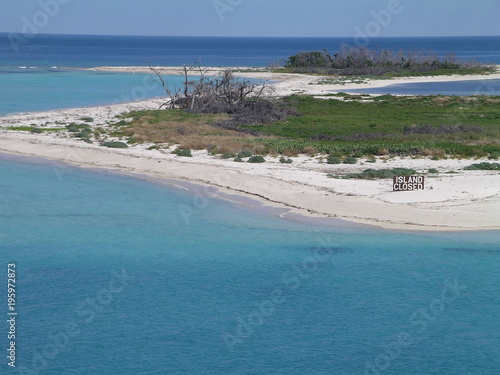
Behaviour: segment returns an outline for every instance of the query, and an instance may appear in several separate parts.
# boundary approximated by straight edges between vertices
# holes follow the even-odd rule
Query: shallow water
[[[14,48],[7,33],[0,34],[0,115],[15,113],[109,104],[132,101],[165,95],[155,76],[74,71],[70,69],[103,66],[144,66],[151,65],[177,66],[199,62],[205,66],[253,66],[264,67],[276,63],[282,64],[291,56],[301,51],[321,51],[325,49],[333,53],[339,50],[343,44],[356,45],[354,38],[270,38],[162,37],[98,36],[68,35],[38,35],[27,43]],[[485,63],[500,64],[499,37],[428,37],[424,38],[372,38],[368,47],[375,49],[418,51],[431,51],[440,56],[453,53],[460,59],[476,60]],[[179,77],[165,77],[173,85],[180,82]]]
[[[476,95],[500,95],[500,79],[485,79],[481,80],[460,81],[450,82],[433,82],[411,83],[395,84],[379,88],[357,89],[345,90],[346,93],[386,94],[397,95],[455,95],[459,96]]]
[[[165,97],[166,95],[160,83],[154,74],[140,74],[112,73],[80,70],[24,68],[0,68],[0,87],[5,88],[0,93],[0,116],[14,113],[31,112],[79,107],[124,103],[158,97]],[[171,87],[180,86],[182,80],[180,76],[165,76],[165,80]]]
[[[127,176],[73,168],[57,163],[3,157],[0,161],[0,272],[4,281],[8,263],[16,262],[18,295],[17,370],[35,370],[42,374],[274,374],[361,374],[376,371],[386,374],[493,374],[500,366],[497,349],[500,345],[498,307],[500,303],[500,231],[456,233],[409,233],[354,227],[327,227],[307,225],[246,211],[241,206]],[[7,349],[7,323],[3,321],[0,343]]]

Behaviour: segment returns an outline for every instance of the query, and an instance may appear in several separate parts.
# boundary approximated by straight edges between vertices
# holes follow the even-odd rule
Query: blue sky
[[[71,34],[188,36],[303,36],[346,37],[364,34],[383,37],[396,36],[445,36],[500,35],[500,0],[202,0],[19,0],[1,0],[0,13],[0,32],[30,32],[35,29],[40,33]]]

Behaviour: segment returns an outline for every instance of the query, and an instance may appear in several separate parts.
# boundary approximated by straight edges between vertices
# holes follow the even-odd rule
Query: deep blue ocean
[[[0,277],[6,289],[8,263],[16,263],[16,369],[8,368],[6,355],[1,360],[2,373],[57,375],[247,374],[328,375],[332,374],[493,375],[500,369],[500,313],[500,231],[457,233],[412,234],[360,227],[325,227],[288,221],[269,214],[253,213],[239,206],[137,178],[64,166],[58,163],[5,157],[0,158]],[[8,326],[6,314],[0,327],[0,342],[4,355],[9,347],[7,338]],[[2,312],[8,312],[2,297]]]
[[[154,75],[134,74],[114,74],[90,71],[74,70],[102,66],[144,66],[148,64],[170,66],[189,65],[197,61],[206,66],[251,66],[260,67],[285,61],[288,57],[300,51],[322,50],[326,48],[331,52],[339,50],[343,44],[357,45],[352,38],[228,38],[206,37],[149,37],[38,35],[23,45],[12,41],[19,40],[8,34],[0,32],[0,115],[15,113],[97,105],[139,100],[165,95]],[[474,60],[484,63],[500,64],[500,37],[449,37],[445,38],[373,38],[368,47],[412,51],[431,51],[440,56],[453,53],[460,59]],[[486,92],[498,94],[500,83],[494,80],[488,84],[494,88]],[[166,77],[168,85],[174,86],[179,83],[179,77]],[[439,86],[430,88],[430,93],[437,94],[446,89]],[[460,91],[470,94],[475,93],[465,89]]]

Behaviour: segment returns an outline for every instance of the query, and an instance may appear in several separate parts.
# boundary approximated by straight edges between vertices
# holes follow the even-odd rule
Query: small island
[[[396,83],[423,82],[477,81],[500,78],[499,67],[455,60],[453,55],[440,59],[431,54],[413,52],[375,51],[345,46],[333,55],[327,52],[300,52],[290,57],[283,65],[266,68],[205,68],[197,64],[180,67],[98,67],[99,71],[147,72],[160,81],[165,91],[165,98],[84,109],[85,117],[79,109],[3,117],[0,150],[52,158],[82,165],[121,169],[125,171],[186,180],[216,186],[225,191],[247,194],[268,204],[290,207],[295,212],[324,217],[334,217],[392,228],[445,230],[499,228],[498,161],[500,157],[500,97],[481,93],[464,96],[434,95],[376,95],[345,93],[354,88],[384,87]],[[425,190],[406,194],[392,194],[392,176],[409,174],[427,175]],[[178,88],[170,87],[164,76],[182,74],[184,85]]]

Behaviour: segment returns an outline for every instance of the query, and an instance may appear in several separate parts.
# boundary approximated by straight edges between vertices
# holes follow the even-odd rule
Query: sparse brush
[[[184,157],[193,157],[192,153],[190,149],[182,148],[177,148],[173,153],[179,156]]]
[[[248,161],[250,163],[264,163],[267,161],[261,156],[251,156]]]
[[[500,170],[500,163],[493,163],[487,162],[484,162],[480,163],[476,163],[464,168],[464,170]]]
[[[128,148],[128,145],[125,143],[117,141],[110,141],[108,142],[104,142],[102,145],[102,146],[110,148]]]

